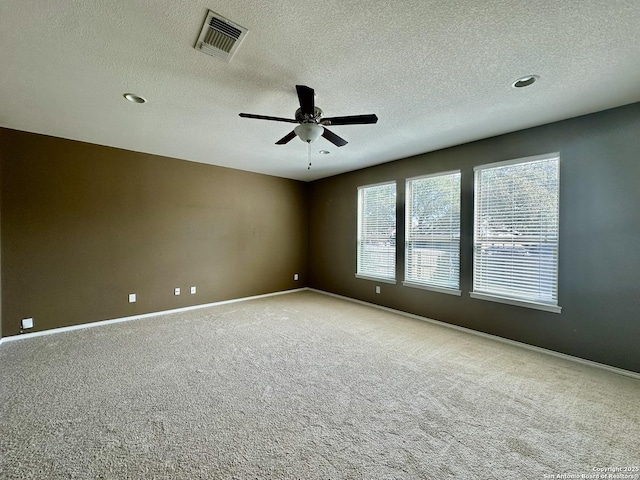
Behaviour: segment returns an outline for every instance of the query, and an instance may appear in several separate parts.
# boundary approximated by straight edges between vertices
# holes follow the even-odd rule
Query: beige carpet
[[[189,479],[541,479],[594,473],[594,468],[634,466],[640,464],[640,381],[313,292],[302,292],[7,343],[0,346],[0,479],[122,479],[126,478]]]

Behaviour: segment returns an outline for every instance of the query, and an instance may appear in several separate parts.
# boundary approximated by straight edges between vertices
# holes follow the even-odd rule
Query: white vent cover
[[[229,62],[242,42],[247,33],[247,29],[236,24],[210,10],[209,10],[205,19],[202,30],[195,45],[195,48],[207,54],[224,60]]]

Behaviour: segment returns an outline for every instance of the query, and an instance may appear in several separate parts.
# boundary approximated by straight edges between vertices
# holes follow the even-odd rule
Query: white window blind
[[[358,187],[358,203],[357,268],[356,277],[380,279],[395,282],[395,266],[396,212],[396,186],[395,182]]]
[[[473,295],[480,298],[484,295],[515,300],[514,304],[534,304],[557,306],[558,241],[559,233],[559,154],[551,154],[475,167],[475,199]],[[559,307],[548,309],[559,312]]]
[[[406,183],[406,208],[405,275],[405,286],[431,287],[435,290],[459,294],[460,208],[460,183],[461,173],[457,171],[409,179]]]

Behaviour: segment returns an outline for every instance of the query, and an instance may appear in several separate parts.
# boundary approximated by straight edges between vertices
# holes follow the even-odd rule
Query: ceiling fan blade
[[[291,132],[281,139],[276,142],[277,145],[283,145],[287,143],[291,140],[296,137],[296,135],[295,131],[291,131]]]
[[[366,115],[359,115],[347,116],[324,118],[322,119],[321,124],[328,125],[344,125],[367,124],[374,124],[378,122],[378,117],[374,114],[368,114]]]
[[[348,142],[339,136],[325,128],[323,130],[322,136],[329,141],[335,145],[339,147],[346,145]]]
[[[249,118],[267,120],[278,121],[283,122],[294,123],[298,123],[298,121],[294,119],[289,119],[278,117],[267,116],[261,115],[257,115],[244,113],[240,113],[239,116],[245,118]]]
[[[300,105],[301,111],[303,115],[307,114],[313,116],[315,112],[315,106],[314,101],[315,94],[313,89],[309,87],[302,85],[296,85],[296,89]]]

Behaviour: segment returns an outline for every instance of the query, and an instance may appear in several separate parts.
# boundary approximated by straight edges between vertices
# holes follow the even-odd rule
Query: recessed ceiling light
[[[325,155],[330,154],[330,151],[326,150],[320,150],[319,153]]]
[[[146,103],[146,99],[142,97],[132,93],[127,93],[123,95],[125,99],[134,103],[143,104],[141,103]]]
[[[536,82],[540,77],[537,75],[527,75],[516,80],[512,85],[515,88],[521,88],[529,86]]]

